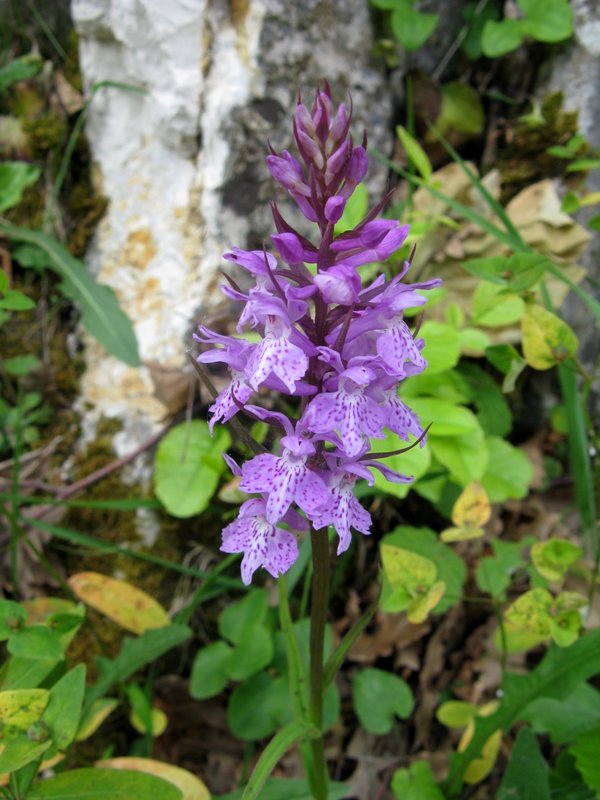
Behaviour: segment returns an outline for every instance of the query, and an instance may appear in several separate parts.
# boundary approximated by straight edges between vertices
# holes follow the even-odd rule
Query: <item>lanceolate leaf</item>
[[[95,338],[113,355],[131,366],[137,367],[141,364],[135,332],[129,319],[119,306],[112,289],[96,282],[83,263],[77,259],[62,245],[57,241],[39,231],[29,229],[2,222],[0,226],[0,234],[13,241],[23,242],[34,246],[43,251],[47,258],[48,267],[61,276],[63,294],[78,304],[86,329]]]
[[[131,798],[139,798],[145,800],[182,800],[182,793],[177,787],[163,779],[152,775],[139,772],[120,770],[84,768],[72,770],[39,782],[27,793],[28,800],[131,800]]]
[[[575,642],[571,647],[564,649],[552,647],[538,666],[528,676],[506,672],[504,682],[504,694],[499,710],[490,717],[477,719],[475,723],[475,731],[469,746],[461,753],[454,756],[447,782],[447,787],[450,793],[459,791],[468,764],[480,754],[483,746],[491,734],[498,729],[508,731],[520,718],[527,705],[538,698],[545,697],[560,699],[567,697],[580,683],[600,672],[600,629],[596,629]]]

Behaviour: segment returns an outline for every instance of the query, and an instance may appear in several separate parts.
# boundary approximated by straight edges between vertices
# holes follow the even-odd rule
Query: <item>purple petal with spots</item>
[[[387,368],[395,375],[403,378],[407,373],[406,365],[409,361],[420,371],[426,367],[426,363],[408,327],[404,321],[396,318],[388,329],[377,337],[377,351]]]

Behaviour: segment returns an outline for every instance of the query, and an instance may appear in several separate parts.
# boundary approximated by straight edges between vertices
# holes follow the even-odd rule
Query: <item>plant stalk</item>
[[[310,721],[320,732],[320,736],[311,740],[314,765],[314,780],[313,791],[316,800],[327,800],[328,788],[328,779],[324,748],[323,731],[324,655],[324,643],[325,627],[329,596],[329,543],[326,526],[318,531],[311,531],[313,574],[310,637],[310,683],[309,716]]]

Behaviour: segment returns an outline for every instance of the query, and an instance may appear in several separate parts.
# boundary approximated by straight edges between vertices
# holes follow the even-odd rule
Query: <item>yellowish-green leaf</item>
[[[81,600],[109,618],[125,629],[139,635],[147,630],[164,627],[170,623],[167,613],[161,605],[146,593],[128,583],[94,572],[77,573],[69,579],[69,586]]]
[[[81,722],[75,741],[83,741],[90,737],[101,725],[105,720],[119,705],[119,700],[112,698],[103,698],[94,702],[86,715]]]
[[[481,756],[472,760],[469,764],[464,774],[464,781],[469,784],[473,785],[482,781],[489,775],[493,768],[500,748],[502,737],[502,730],[497,730],[491,735],[483,746]]]
[[[543,639],[549,637],[551,633],[553,598],[548,590],[538,587],[528,591],[515,600],[513,604],[505,611],[505,620],[516,629],[521,630]]]
[[[526,362],[535,369],[542,370],[548,369],[564,361],[576,353],[578,346],[578,341],[577,337],[571,328],[557,316],[536,304],[527,304],[521,322],[523,342],[523,352]]]
[[[437,575],[436,565],[430,560],[411,551],[389,545],[384,544],[380,547],[383,568],[392,590],[401,587],[406,590],[411,597],[415,597],[419,593],[429,589],[434,583]]]
[[[182,800],[210,800],[211,795],[204,783],[194,775],[186,770],[157,760],[133,757],[122,757],[97,761],[95,767],[104,768],[130,770],[148,773],[164,779],[177,787],[182,793]]]
[[[578,639],[581,626],[581,618],[578,611],[570,610],[558,614],[553,618],[551,626],[551,635],[554,642],[560,647],[569,647]]]
[[[411,134],[402,126],[397,126],[396,132],[405,151],[410,161],[417,169],[425,181],[430,178],[433,172],[431,162],[421,146]]]
[[[479,482],[471,482],[463,491],[455,503],[452,512],[452,522],[459,527],[480,527],[485,525],[491,516],[491,504],[485,491]]]
[[[498,327],[513,324],[521,318],[524,306],[523,300],[516,294],[508,292],[501,286],[486,282],[480,282],[474,293],[472,303],[472,322],[487,327]]]
[[[571,565],[577,561],[583,554],[582,549],[570,541],[557,538],[552,538],[543,542],[537,542],[531,549],[531,559],[538,572],[549,581],[561,581]]]
[[[165,731],[168,724],[168,718],[164,711],[156,707],[152,707],[151,712],[152,731],[147,731],[144,721],[139,713],[132,711],[129,718],[131,724],[133,728],[142,734],[150,733],[154,737],[160,737]]]
[[[445,593],[446,585],[444,581],[436,581],[426,594],[416,597],[410,605],[407,611],[407,617],[410,622],[414,624],[419,624],[425,621],[430,612],[437,606]]]
[[[484,535],[485,531],[481,528],[473,526],[471,527],[465,526],[463,527],[451,527],[443,531],[440,535],[441,540],[447,543],[453,543],[481,538]]]
[[[478,707],[473,703],[452,700],[441,704],[436,712],[437,720],[447,727],[456,728],[461,728],[467,726],[470,720],[477,716],[479,711]]]
[[[27,621],[29,625],[38,624],[46,622],[49,617],[55,614],[69,614],[76,613],[77,607],[75,603],[67,599],[52,597],[38,597],[33,599],[24,601],[20,604],[27,610]]]
[[[9,739],[27,731],[34,723],[38,722],[49,700],[49,690],[36,688],[34,689],[20,689],[0,692],[0,738]]]

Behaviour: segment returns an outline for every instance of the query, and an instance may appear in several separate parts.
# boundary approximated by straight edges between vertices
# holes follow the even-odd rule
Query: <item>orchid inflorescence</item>
[[[422,338],[416,338],[402,317],[405,309],[423,305],[427,301],[419,291],[439,286],[439,279],[413,284],[401,283],[410,265],[407,260],[401,273],[388,280],[382,274],[363,288],[359,267],[386,259],[403,245],[409,229],[395,220],[377,218],[386,200],[374,207],[353,230],[334,231],[349,198],[367,173],[366,137],[355,147],[350,132],[352,111],[342,104],[335,108],[326,82],[317,91],[311,111],[299,99],[293,119],[293,132],[301,162],[286,150],[266,157],[272,176],[293,197],[303,215],[319,229],[316,245],[283,219],[275,200],[271,208],[277,232],[271,237],[280,259],[265,251],[246,251],[235,247],[223,257],[250,272],[256,283],[246,294],[232,280],[221,289],[228,298],[245,304],[237,327],[238,333],[248,326],[260,334],[260,342],[219,334],[201,325],[196,340],[212,347],[198,355],[198,363],[225,362],[232,380],[210,406],[210,425],[227,422],[241,411],[282,429],[278,455],[263,451],[239,467],[227,456],[232,471],[241,477],[239,489],[257,496],[243,503],[237,519],[223,529],[222,552],[244,554],[240,574],[248,585],[256,568],[263,567],[275,577],[287,571],[299,555],[295,532],[333,525],[339,538],[338,555],[349,548],[352,529],[368,535],[372,518],[353,493],[358,478],[373,483],[372,469],[378,469],[389,481],[408,482],[412,479],[387,468],[370,449],[370,438],[385,438],[386,427],[408,442],[411,434],[424,444],[424,432],[417,417],[397,395],[400,381],[425,369]],[[261,387],[300,398],[298,419],[248,403]]]

